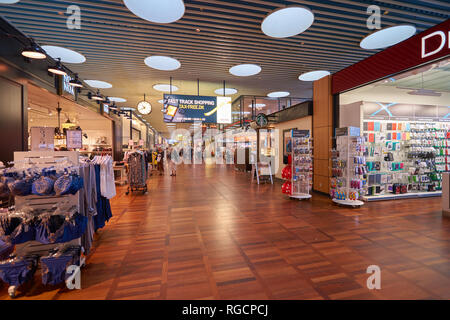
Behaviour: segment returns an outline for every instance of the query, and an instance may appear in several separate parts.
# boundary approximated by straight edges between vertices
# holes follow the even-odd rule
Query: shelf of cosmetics
[[[52,167],[43,169],[30,167],[32,168],[24,169],[9,168],[0,170],[0,197],[4,198],[10,195],[15,196],[27,196],[31,195],[42,196],[64,196],[70,194],[75,195],[83,186],[83,178],[78,175],[75,167],[57,168]]]

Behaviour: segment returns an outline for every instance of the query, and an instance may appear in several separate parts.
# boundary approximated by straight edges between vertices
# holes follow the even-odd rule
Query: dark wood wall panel
[[[20,84],[7,79],[3,77],[0,77],[0,149],[0,161],[6,162],[13,160],[13,152],[25,150],[27,146],[26,141],[27,124],[26,123],[26,114],[24,110],[25,91],[24,86]]]

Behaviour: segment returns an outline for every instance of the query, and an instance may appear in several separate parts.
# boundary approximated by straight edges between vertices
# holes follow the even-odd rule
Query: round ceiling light
[[[290,93],[288,92],[279,91],[277,92],[272,92],[267,95],[268,97],[275,98],[285,97],[290,95]]]
[[[123,98],[117,97],[109,97],[109,100],[113,102],[118,102],[118,103],[122,102],[126,102],[127,100]]]
[[[314,14],[307,8],[297,6],[293,6],[275,10],[265,17],[261,25],[262,32],[268,36],[276,38],[284,38],[297,35],[308,29],[314,21]]]
[[[84,80],[84,82],[88,84],[91,87],[96,88],[100,88],[105,89],[112,88],[112,84],[109,83],[104,81],[96,80]]]
[[[171,85],[169,84],[155,84],[153,87],[155,90],[164,92],[177,91],[179,88],[176,86],[172,85],[172,91],[171,89]]]
[[[47,45],[42,47],[46,52],[48,55],[55,59],[61,58],[61,62],[68,63],[72,63],[77,64],[86,62],[86,58],[81,54],[75,51],[66,48],[55,46],[49,46]]]
[[[158,23],[170,23],[174,22],[178,20],[184,15],[185,9],[184,0],[148,0],[144,1],[140,0],[123,0],[125,5],[132,13],[141,18],[148,21]]]
[[[299,80],[304,81],[315,81],[320,79],[331,74],[329,73],[331,72],[323,70],[319,70],[317,71],[313,71],[301,74],[299,77]]]
[[[138,103],[137,108],[140,113],[146,115],[151,113],[152,111],[152,107],[150,103],[146,101],[142,101]]]
[[[362,39],[360,43],[361,48],[370,50],[375,49],[379,49],[388,47],[394,45],[407,39],[414,35],[416,32],[416,28],[411,25],[400,25],[382,29],[370,34]]]
[[[146,65],[150,67],[158,70],[167,71],[171,71],[180,68],[181,64],[179,61],[173,58],[165,56],[149,56],[151,57],[147,57],[144,61]]]
[[[237,89],[231,88],[220,88],[213,91],[218,95],[222,95],[220,96],[227,95],[232,95],[237,93],[238,91]]]
[[[35,43],[33,42],[30,46],[26,48],[22,51],[22,55],[28,58],[35,59],[45,59],[47,56],[44,50]]]
[[[242,65],[237,65],[230,68],[229,71],[232,75],[244,77],[245,76],[252,76],[257,74],[261,72],[261,67],[257,65],[253,64],[240,64]]]

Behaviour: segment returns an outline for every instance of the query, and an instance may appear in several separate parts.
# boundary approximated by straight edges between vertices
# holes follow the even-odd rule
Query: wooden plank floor
[[[287,199],[280,191],[280,184],[259,186],[251,183],[248,175],[234,171],[231,167],[198,166],[180,166],[176,179],[169,176],[153,176],[149,182],[150,190],[148,195],[135,194],[126,196],[122,186],[112,204],[114,217],[107,226],[96,235],[94,252],[90,255],[82,274],[82,290],[69,291],[62,286],[44,287],[40,282],[40,275],[20,292],[18,299],[450,299],[450,220],[440,217],[440,198],[434,198],[371,203],[356,209],[336,207],[326,196],[315,194],[312,200],[301,202]],[[366,268],[373,264],[381,266],[381,290],[369,290],[366,286],[367,277]],[[0,299],[9,299],[6,284],[0,284]]]

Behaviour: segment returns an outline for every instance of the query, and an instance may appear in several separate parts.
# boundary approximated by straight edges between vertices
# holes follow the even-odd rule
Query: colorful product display
[[[332,174],[330,196],[335,202],[346,205],[361,205],[364,204],[358,200],[366,193],[367,187],[367,176],[369,169],[364,155],[366,152],[366,147],[364,138],[357,135],[360,132],[350,132],[353,130],[344,130],[342,134],[336,136],[336,149],[332,149]]]
[[[291,192],[291,197],[299,199],[306,199],[311,197],[310,192],[312,188],[312,157],[311,153],[312,151],[310,134],[309,130],[292,130],[292,155]]]
[[[368,147],[365,153],[367,159],[368,181],[367,196],[377,196],[385,194],[398,194],[428,192],[441,190],[442,172],[450,172],[450,125],[446,122],[422,122],[382,120],[378,121],[365,121],[363,128]]]

